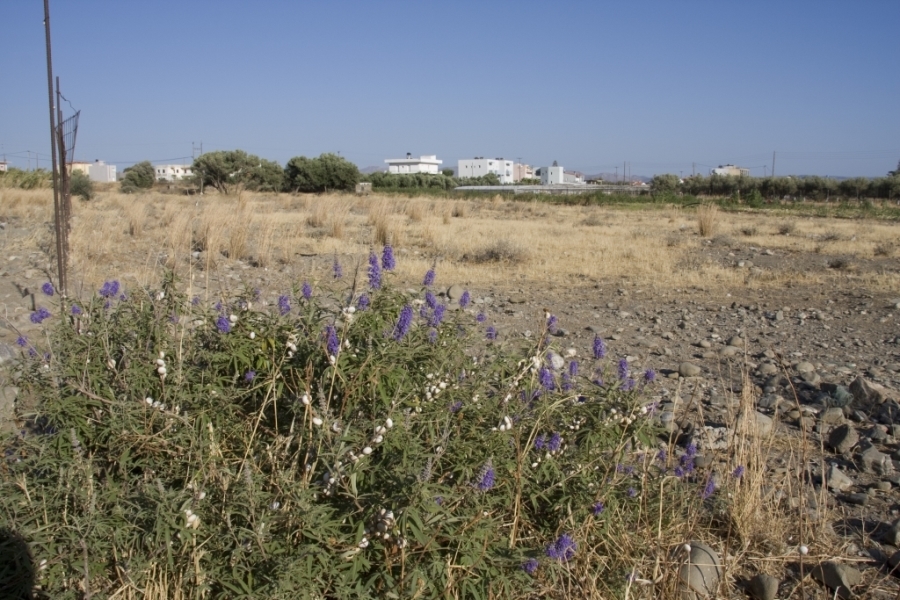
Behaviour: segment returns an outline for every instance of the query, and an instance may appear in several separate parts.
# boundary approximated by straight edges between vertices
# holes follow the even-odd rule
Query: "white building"
[[[439,174],[439,168],[443,161],[436,158],[436,155],[423,155],[417,158],[413,158],[408,152],[406,158],[398,159],[386,159],[384,162],[388,164],[388,172],[394,174],[413,174],[418,173],[435,174]]]
[[[97,160],[90,165],[89,172],[88,174],[91,181],[103,183],[116,182],[116,165],[106,165],[103,161]]]
[[[584,184],[585,182],[584,176],[582,173],[575,171],[564,171],[564,183],[569,184]]]
[[[725,164],[711,170],[711,175],[728,176],[749,176],[749,169],[742,168],[729,164]]]
[[[515,170],[513,161],[498,158],[490,159],[482,157],[476,157],[472,159],[458,160],[457,176],[461,178],[480,177],[492,173],[498,176],[501,184],[511,184],[515,182]]]
[[[540,169],[541,173],[541,185],[550,185],[565,184],[565,177],[564,168],[560,166],[554,165],[549,167],[544,167]]]
[[[193,174],[191,165],[180,165],[175,164],[171,165],[157,165],[154,167],[155,173],[155,179],[158,181],[175,181],[184,179],[192,176]]]
[[[8,165],[6,161],[0,161],[0,172],[7,172],[8,168]]]

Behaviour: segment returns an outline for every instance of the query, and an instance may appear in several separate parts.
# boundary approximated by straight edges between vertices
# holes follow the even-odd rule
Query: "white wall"
[[[564,184],[564,168],[560,166],[551,166],[542,168],[541,181],[543,185],[547,185]]]
[[[89,177],[92,181],[104,183],[112,182],[116,181],[116,165],[107,165],[101,161],[97,161],[91,165],[89,171]]]
[[[471,177],[478,177],[493,173],[498,176],[502,184],[511,184],[515,182],[514,161],[494,158],[477,158],[475,159],[466,159],[458,161],[457,176],[462,178]]]

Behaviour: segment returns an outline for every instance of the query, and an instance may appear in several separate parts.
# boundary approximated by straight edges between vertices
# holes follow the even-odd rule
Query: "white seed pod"
[[[442,381],[443,382],[440,382],[438,387],[443,390],[444,389],[446,389],[447,385],[447,383]]]
[[[159,353],[159,357],[160,359],[164,359],[166,355],[164,351],[160,351]]]
[[[385,421],[385,426],[387,429],[391,429],[393,426],[393,422],[391,418],[387,418]]]
[[[198,500],[202,500],[206,497],[206,493],[205,491],[201,491],[197,496]]]
[[[155,364],[159,367],[163,367],[165,366],[165,362],[162,358],[158,358],[157,360],[156,358]]]
[[[374,438],[373,437],[373,442],[377,444],[379,444],[383,442],[383,436],[381,435],[379,435]]]
[[[340,432],[341,428],[338,422],[336,420],[332,425],[331,429],[336,433]]]
[[[310,396],[306,393],[304,393],[301,397],[301,403],[305,405],[309,405],[311,400],[310,401]]]
[[[807,555],[809,551],[808,547],[805,545],[800,545],[798,549],[801,555]]]
[[[112,370],[115,369],[116,365],[116,361],[114,359],[110,358],[107,363],[108,368]]]
[[[312,420],[313,424],[317,426],[321,426],[323,424],[323,420],[322,419],[318,417],[314,417]]]
[[[371,454],[373,450],[371,447],[367,446],[363,448],[362,453],[365,455],[369,455]]]
[[[154,401],[152,397],[149,396],[145,398],[145,403],[152,406],[152,405]]]
[[[229,316],[229,319],[232,324],[236,324],[238,321],[238,316],[234,314],[233,314]]]
[[[255,339],[256,335],[255,332],[251,331],[249,335],[249,336],[251,340]]]

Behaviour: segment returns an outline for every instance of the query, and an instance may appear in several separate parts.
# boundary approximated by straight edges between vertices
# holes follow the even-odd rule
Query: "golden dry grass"
[[[662,289],[695,285],[722,290],[749,285],[758,287],[824,283],[829,277],[854,277],[876,289],[893,289],[899,280],[893,271],[858,273],[844,268],[809,274],[786,266],[749,279],[746,272],[705,258],[694,210],[675,207],[561,206],[491,197],[480,200],[411,199],[374,195],[363,198],[339,195],[306,196],[242,194],[239,198],[209,195],[200,198],[153,193],[137,196],[102,191],[94,201],[74,203],[71,262],[75,278],[92,286],[119,271],[150,282],[164,265],[185,272],[192,249],[203,252],[199,268],[215,270],[223,261],[240,260],[267,267],[279,262],[291,268],[298,255],[364,255],[372,245],[389,241],[403,254],[398,273],[402,280],[415,281],[437,260],[442,281],[480,285],[591,285],[625,280]],[[893,251],[896,227],[888,222],[791,217],[791,232],[782,234],[785,218],[778,215],[716,212],[718,230],[743,244],[787,254],[822,252],[855,260],[884,256]],[[51,190],[0,190],[0,216],[42,229],[53,219]]]

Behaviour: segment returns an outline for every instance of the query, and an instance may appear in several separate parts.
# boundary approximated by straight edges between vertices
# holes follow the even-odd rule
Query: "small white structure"
[[[564,183],[569,184],[574,184],[579,185],[585,183],[584,175],[582,173],[575,171],[564,171]]]
[[[89,166],[89,177],[91,181],[102,183],[116,182],[116,165],[106,165],[103,161],[97,160]]]
[[[413,158],[408,152],[406,158],[396,159],[386,159],[385,161],[388,165],[388,172],[394,174],[413,174],[418,173],[435,174],[439,174],[439,168],[443,161],[437,159],[436,155],[423,155],[417,158]]]
[[[749,169],[742,168],[729,164],[725,164],[711,170],[711,175],[728,176],[749,176]]]
[[[0,161],[0,172],[7,172],[8,170],[8,165],[6,161]]]
[[[157,181],[175,181],[184,179],[192,176],[193,174],[191,165],[182,165],[175,164],[171,165],[157,165],[154,167],[155,173],[155,177]]]
[[[553,165],[553,166],[541,168],[541,181],[542,185],[556,185],[565,183],[565,177],[564,168],[561,166]]]
[[[457,176],[461,178],[480,177],[492,173],[498,176],[501,184],[511,184],[515,182],[515,170],[513,161],[498,158],[490,159],[482,157],[476,157],[472,159],[458,160]]]

